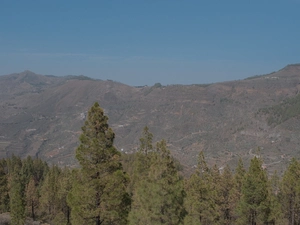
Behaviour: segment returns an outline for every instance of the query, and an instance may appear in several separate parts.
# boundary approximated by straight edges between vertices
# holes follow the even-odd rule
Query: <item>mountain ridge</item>
[[[300,134],[300,122],[297,114],[278,124],[268,125],[268,119],[271,115],[261,110],[279,105],[283,102],[298,95],[300,87],[300,64],[291,64],[278,71],[265,75],[242,80],[222,82],[204,85],[199,84],[185,85],[160,85],[136,87],[129,86],[118,82],[89,79],[85,77],[58,77],[37,75],[30,71],[10,75],[0,76],[0,107],[2,112],[0,116],[0,157],[6,157],[13,153],[23,156],[29,155],[41,157],[49,162],[57,163],[61,165],[75,165],[74,153],[78,143],[78,139],[87,111],[92,104],[97,100],[108,116],[110,125],[116,133],[116,147],[125,152],[134,152],[138,147],[140,134],[144,126],[148,126],[154,135],[156,141],[165,138],[172,153],[184,166],[186,170],[191,170],[196,163],[197,156],[200,151],[204,151],[209,164],[216,164],[220,167],[226,164],[234,165],[240,156],[247,163],[259,146],[266,166],[273,170],[283,171],[291,157],[297,156],[297,150],[300,144],[297,139]]]

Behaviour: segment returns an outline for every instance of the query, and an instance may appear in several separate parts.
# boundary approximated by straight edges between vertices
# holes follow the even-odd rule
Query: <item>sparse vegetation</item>
[[[192,84],[195,86],[203,87],[207,87],[211,85],[212,85],[212,83],[209,83],[205,84]]]
[[[14,155],[10,158],[0,160],[0,214],[0,223],[10,225],[32,225],[41,223],[74,225],[78,224],[97,225],[104,224],[119,225],[170,224],[179,225],[202,224],[206,225],[215,224],[273,224],[289,225],[299,221],[300,189],[300,181],[298,177],[300,170],[300,162],[293,158],[281,179],[275,174],[269,179],[260,155],[253,154],[248,170],[244,166],[241,157],[234,172],[227,166],[219,168],[216,165],[212,167],[208,166],[203,152],[199,153],[196,169],[190,177],[183,177],[180,172],[180,167],[170,154],[166,141],[162,140],[153,145],[153,135],[146,126],[141,137],[138,152],[121,157],[121,153],[117,151],[113,145],[114,134],[107,124],[107,117],[96,102],[89,111],[80,139],[80,144],[76,152],[76,157],[80,164],[80,168],[74,169],[60,168],[55,165],[51,166],[41,160],[28,157],[24,159]]]
[[[259,113],[260,112],[268,115],[267,121],[269,125],[277,125],[286,121],[289,119],[300,115],[300,94],[299,94],[294,97],[286,99],[281,103],[277,105],[271,107],[260,109]]]
[[[92,78],[82,75],[77,75],[79,76],[73,75],[69,75],[64,77],[68,80],[74,79],[81,80],[94,80]]]
[[[250,80],[254,79],[268,76],[273,74],[277,72],[274,71],[273,72],[266,74],[256,75],[245,78],[245,80]]]
[[[156,83],[152,86],[147,88],[144,92],[144,96],[146,96],[151,93],[154,89],[158,88],[162,88],[163,87],[160,83]]]
[[[293,96],[297,90],[299,82],[299,68],[290,67],[270,76],[279,77],[279,80],[267,79],[244,80],[204,85],[171,85],[155,88],[147,95],[143,94],[152,87],[137,88],[115,82],[95,80],[88,80],[82,81],[77,79],[67,82],[65,77],[42,76],[32,73],[31,80],[23,79],[29,72],[22,73],[0,77],[0,158],[9,157],[13,152],[23,158],[28,155],[37,156],[52,164],[71,166],[77,165],[77,161],[73,154],[78,144],[78,138],[82,124],[88,109],[93,102],[99,101],[110,118],[110,124],[116,134],[115,145],[126,152],[134,152],[138,147],[138,140],[137,136],[144,124],[148,124],[158,142],[160,137],[166,139],[172,155],[178,159],[183,164],[184,174],[191,174],[193,170],[192,166],[196,164],[196,155],[204,148],[210,166],[214,164],[221,166],[227,163],[233,168],[236,162],[236,156],[242,156],[247,164],[250,159],[247,152],[256,146],[264,146],[263,155],[271,162],[280,162],[269,166],[271,173],[275,170],[281,171],[292,157],[298,157],[296,149],[299,149],[299,142],[296,138],[300,135],[298,119],[287,120],[282,126],[277,126],[275,131],[281,134],[281,138],[274,140],[267,137],[274,132],[274,126],[269,127],[267,123],[268,114],[262,112],[255,117],[255,113],[261,108],[268,108],[272,105],[279,105],[288,96]],[[220,149],[232,152],[232,155],[224,155]],[[38,90],[34,84],[45,83]],[[279,148],[281,151],[272,151]],[[284,152],[285,157],[281,158]]]
[[[235,102],[233,100],[225,97],[224,98],[220,98],[220,103],[226,104],[227,102],[229,104]]]

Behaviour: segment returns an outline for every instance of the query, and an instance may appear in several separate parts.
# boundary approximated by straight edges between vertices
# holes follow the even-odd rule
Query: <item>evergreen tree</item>
[[[146,155],[153,150],[153,143],[152,145],[153,138],[153,134],[150,132],[148,127],[146,125],[143,130],[142,137],[140,139],[140,147],[139,152],[144,153]]]
[[[47,170],[47,164],[37,159],[33,159],[29,156],[23,160],[18,156],[12,155],[12,157],[6,160],[7,162],[6,170],[8,174],[8,181],[9,205],[10,212],[12,220],[12,224],[20,224],[24,223],[26,215],[30,216],[34,219],[36,218],[39,204],[39,192],[38,188],[39,182],[43,179],[43,175],[37,177],[37,173],[40,167],[43,172]],[[41,162],[42,167],[38,166]]]
[[[143,129],[142,137],[140,139],[140,146],[138,152],[134,154],[133,158],[134,158],[133,164],[132,167],[132,172],[129,177],[131,177],[129,187],[129,191],[132,195],[135,188],[142,179],[148,176],[149,171],[151,163],[151,157],[153,156],[153,152],[154,152],[152,140],[153,140],[153,135],[149,130],[147,126]]]
[[[12,164],[10,165],[14,165],[14,167],[11,172],[10,175],[10,186],[9,194],[10,202],[10,207],[11,223],[14,225],[23,225],[25,221],[25,200],[24,195],[25,187],[22,178],[22,174],[20,173],[21,169],[21,162],[17,157],[12,159]]]
[[[24,184],[28,184],[34,172],[33,162],[33,158],[32,160],[31,156],[26,157],[28,158],[22,160],[22,167],[21,171],[22,177]]]
[[[221,176],[221,179],[219,183],[220,196],[219,200],[220,220],[220,224],[229,225],[234,223],[235,219],[235,210],[236,204],[238,200],[238,192],[235,186],[234,179],[234,178],[229,167],[230,166],[226,166]]]
[[[216,199],[215,194],[214,187],[212,183],[212,179],[211,172],[208,167],[205,160],[203,152],[200,152],[198,158],[198,163],[196,171],[186,182],[185,189],[186,193],[185,204],[185,208],[188,213],[184,220],[185,224],[198,225],[202,225],[217,224],[218,218],[218,213],[217,206],[215,200]]]
[[[266,172],[262,169],[262,163],[261,159],[255,157],[251,160],[249,170],[246,174],[242,184],[242,189],[241,191],[242,195],[240,200],[238,204],[238,212],[239,216],[238,220],[238,224],[246,224],[253,225],[267,223],[268,221],[268,213],[270,209],[268,191],[268,180]]]
[[[9,202],[8,185],[8,178],[7,163],[5,159],[1,159],[0,162],[0,213],[3,213],[9,211]]]
[[[183,206],[184,193],[182,180],[179,175],[169,151],[164,140],[157,143],[155,151],[147,154],[150,156],[151,154],[149,171],[145,178],[138,182],[134,191],[132,209],[129,215],[129,224],[135,225],[142,224],[152,224],[156,225],[163,224],[182,224],[185,213]]]
[[[40,198],[40,205],[41,215],[44,220],[51,222],[59,212],[59,209],[60,201],[58,198],[58,184],[60,176],[61,170],[60,168],[56,166],[52,166],[47,174],[43,183],[42,184],[40,192],[41,197]]]
[[[270,207],[268,213],[268,220],[270,225],[281,224],[286,224],[283,217],[283,213],[281,208],[279,196],[280,190],[280,179],[278,176],[276,170],[275,173],[274,173],[269,181],[269,201]]]
[[[67,225],[71,224],[70,218],[70,214],[71,210],[68,204],[67,203],[67,196],[72,187],[72,181],[73,183],[72,176],[72,171],[67,168],[64,168],[59,175],[58,181],[57,183],[58,187],[57,192],[58,205],[57,206],[58,212],[55,216],[53,220],[54,224],[59,224],[63,225],[63,224]]]
[[[107,122],[108,118],[104,113],[97,102],[89,110],[87,119],[82,129],[82,133],[80,137],[80,144],[76,151],[76,157],[82,167],[77,180],[68,196],[68,202],[71,208],[71,214],[72,224],[94,224],[98,225],[115,224],[126,224],[130,203],[126,188],[129,179],[124,175],[120,161],[120,154],[113,145],[115,134],[109,126]]]
[[[300,163],[294,158],[293,158],[284,174],[282,179],[282,183],[280,192],[281,198],[281,202],[282,206],[285,216],[288,220],[288,224],[291,225],[300,224],[300,169]]]
[[[20,157],[16,156],[13,153],[10,159],[9,157],[7,160],[7,165],[8,173],[11,174],[15,171],[19,171],[17,172],[20,173],[22,166],[22,161]]]
[[[210,169],[209,173],[210,175],[209,180],[211,188],[211,193],[210,193],[212,200],[214,209],[214,213],[213,215],[215,224],[219,224],[222,219],[223,216],[222,207],[221,207],[224,202],[224,200],[222,194],[222,186],[221,181],[222,183],[222,178],[219,169],[216,164]]]
[[[40,184],[45,178],[49,170],[49,168],[48,164],[44,161],[38,158],[35,158],[33,161],[33,171],[32,175],[34,179],[37,186],[40,186]]]
[[[234,190],[236,197],[235,195],[236,201],[235,199],[235,204],[237,207],[237,203],[240,202],[242,194],[242,186],[245,178],[246,172],[246,170],[244,166],[243,162],[241,158],[239,158],[238,164],[235,170],[234,177],[233,175],[234,183]],[[234,215],[234,219],[235,221],[238,217],[237,209],[236,211],[235,209]]]
[[[39,205],[39,195],[38,190],[36,186],[36,183],[33,176],[32,176],[29,181],[29,182],[26,187],[25,193],[26,197],[26,207],[27,215],[29,215],[34,221],[36,218],[36,211]]]
[[[235,170],[234,179],[235,186],[239,194],[239,198],[241,195],[242,187],[242,183],[243,184],[246,172],[246,170],[245,170],[243,162],[241,158],[239,158],[238,164]]]

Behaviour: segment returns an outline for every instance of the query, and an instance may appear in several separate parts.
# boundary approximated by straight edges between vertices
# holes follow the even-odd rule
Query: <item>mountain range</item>
[[[115,144],[119,151],[129,154],[136,151],[139,145],[139,139],[143,129],[146,125],[154,135],[154,142],[165,138],[173,156],[181,162],[187,172],[192,171],[197,161],[197,157],[200,151],[204,152],[207,162],[211,165],[215,164],[221,169],[227,164],[234,167],[241,156],[246,164],[255,154],[263,157],[265,167],[270,171],[276,170],[281,174],[293,156],[299,158],[300,142],[300,94],[300,64],[291,64],[278,71],[268,74],[255,76],[240,80],[209,84],[175,85],[164,86],[158,83],[152,86],[135,87],[109,80],[97,80],[82,76],[72,76],[58,77],[50,75],[39,75],[29,71],[0,76],[0,157],[7,157],[14,153],[23,157],[30,155],[59,165],[76,166],[75,150],[79,143],[78,139],[89,108],[96,100],[109,118],[109,123],[116,135]]]

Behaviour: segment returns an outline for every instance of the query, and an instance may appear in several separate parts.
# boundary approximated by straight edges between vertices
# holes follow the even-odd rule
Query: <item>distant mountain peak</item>
[[[27,73],[36,74],[32,71],[28,70],[24,70],[24,71],[20,73]]]

